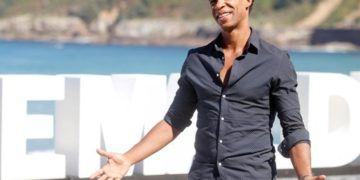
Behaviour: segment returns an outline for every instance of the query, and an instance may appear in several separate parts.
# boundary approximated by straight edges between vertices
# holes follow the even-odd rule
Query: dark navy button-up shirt
[[[309,136],[301,118],[297,90],[296,73],[287,53],[260,39],[256,33],[252,32],[243,54],[236,59],[232,67],[230,76],[227,85],[223,85],[219,75],[224,63],[224,58],[221,35],[206,46],[190,50],[181,71],[181,75],[178,82],[179,88],[171,106],[165,116],[165,121],[175,128],[181,131],[191,124],[190,120],[195,110],[198,111],[195,145],[196,153],[188,176],[190,180],[208,180],[215,179],[230,180],[234,179],[239,180],[265,180],[275,178],[276,172],[273,139],[271,132],[276,113],[277,113],[283,130],[284,140],[279,147],[280,154],[289,157],[289,149],[297,143],[302,142],[309,142]]]

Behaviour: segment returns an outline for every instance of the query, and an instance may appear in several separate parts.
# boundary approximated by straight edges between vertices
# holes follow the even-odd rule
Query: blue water
[[[0,42],[0,74],[9,73],[28,73],[49,74],[72,73],[107,74],[123,73],[168,74],[174,72],[178,72],[189,48],[183,47],[168,47],[146,46],[101,45],[62,44],[26,42]]]
[[[172,46],[147,46],[125,45],[106,45],[72,44],[61,44],[51,43],[29,42],[0,41],[0,74],[57,74],[72,73],[99,74],[134,73],[157,74],[169,74],[175,72],[179,72],[182,64],[190,47]],[[335,72],[347,74],[351,71],[360,71],[360,52],[342,53],[310,52],[302,52],[290,51],[290,55],[297,71]]]

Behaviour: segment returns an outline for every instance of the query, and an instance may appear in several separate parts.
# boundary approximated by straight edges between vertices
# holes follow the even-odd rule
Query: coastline
[[[189,46],[191,47],[202,46],[208,43],[218,35],[219,31],[218,26],[211,20],[158,19],[139,19],[123,20],[115,24],[107,24],[101,21],[95,22],[89,25],[85,23],[77,17],[63,16],[38,16],[26,14],[4,19],[0,19],[0,40],[14,41],[33,41],[61,43],[98,44],[145,45],[172,46]],[[351,52],[360,50],[360,36],[355,36],[360,33],[360,29],[313,29],[288,28],[276,29],[267,27],[253,27],[263,39],[281,48],[300,51]],[[349,36],[349,32],[354,34]]]

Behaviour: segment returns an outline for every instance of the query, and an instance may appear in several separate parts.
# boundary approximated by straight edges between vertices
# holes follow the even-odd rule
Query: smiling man
[[[277,112],[283,130],[284,140],[278,148],[281,154],[286,157],[290,157],[299,179],[306,180],[324,180],[325,176],[313,176],[311,169],[310,142],[308,132],[305,128],[301,117],[297,91],[296,73],[287,53],[264,41],[250,28],[249,21],[250,12],[254,2],[253,0],[210,0],[212,15],[222,30],[216,39],[205,46],[190,50],[182,69],[180,78],[178,82],[179,88],[173,102],[163,120],[158,123],[140,142],[124,154],[112,153],[102,150],[98,150],[99,154],[109,159],[108,163],[94,174],[91,178],[110,179],[121,179],[132,165],[142,160],[161,149],[169,143],[188,126],[192,124],[190,120],[195,110],[198,110],[196,139],[195,144],[196,153],[188,176],[188,180],[267,180],[276,179],[275,151],[271,129]]]

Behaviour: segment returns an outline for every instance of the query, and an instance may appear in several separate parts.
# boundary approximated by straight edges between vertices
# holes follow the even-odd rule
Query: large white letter
[[[26,140],[30,138],[36,139],[41,138],[52,138],[53,134],[52,127],[54,117],[46,115],[27,115],[27,101],[37,101],[60,100],[64,98],[64,81],[62,77],[29,75],[9,75],[7,76],[2,76],[0,82],[1,103],[0,106],[1,113],[0,120],[0,169],[1,179],[42,179],[65,178],[65,156],[52,153],[43,153],[26,154]],[[32,129],[32,122],[40,126],[36,129]]]
[[[84,75],[67,75],[65,78],[65,100],[56,102],[55,151],[66,155],[66,175],[83,178],[88,177],[100,167],[100,156],[94,151],[101,146],[101,121],[104,119],[112,118],[111,109],[115,107],[111,102],[113,94],[112,82],[110,76]]]
[[[146,97],[151,97],[154,95],[149,89],[155,88],[154,80],[152,76],[142,75],[120,75],[108,76],[86,75],[65,75],[66,89],[65,101],[58,101],[56,108],[56,134],[55,147],[57,152],[66,154],[67,162],[67,174],[75,177],[86,178],[101,167],[100,156],[95,152],[96,148],[102,147],[111,152],[124,152],[141,139],[144,127],[144,119],[153,117],[151,113],[155,113],[158,111],[149,111],[153,106],[154,101],[149,102]],[[133,168],[131,168],[127,175],[133,175]]]
[[[350,163],[358,157],[360,150],[360,144],[358,140],[360,136],[360,113],[359,109],[360,105],[360,84],[352,78],[345,75],[333,73],[299,73],[299,93],[303,118],[306,125],[310,133],[310,137],[312,142],[312,154],[313,167],[336,167],[345,165]],[[282,158],[278,158],[280,168],[290,168],[289,164],[285,167]]]

